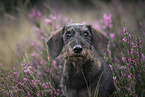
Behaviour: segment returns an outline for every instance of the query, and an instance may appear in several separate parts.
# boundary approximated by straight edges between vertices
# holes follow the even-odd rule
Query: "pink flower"
[[[30,97],[31,97],[30,91],[28,91],[27,95]]]
[[[33,53],[30,55],[33,57],[36,55]]]
[[[103,17],[103,19],[101,19],[101,23],[105,24],[104,25],[103,27],[104,29],[108,27],[108,28],[112,28],[113,27],[112,22],[112,15],[110,13],[107,17],[107,14],[104,14]]]
[[[113,33],[111,33],[110,36],[113,40],[115,38],[115,34]]]
[[[109,66],[111,69],[112,71],[113,69],[111,64],[110,63]]]
[[[42,68],[42,66],[37,65],[37,68]]]
[[[123,39],[122,39],[124,44],[126,44],[127,40],[125,36]]]
[[[141,25],[139,26],[143,26],[143,23],[142,22],[138,23]]]
[[[122,59],[125,63],[126,57],[123,57],[122,55]]]
[[[42,66],[44,62],[42,61],[40,61],[40,63]]]
[[[29,14],[29,17],[32,23],[35,23],[41,20],[42,15],[40,11],[38,10],[33,9]]]
[[[16,72],[12,72],[15,74],[13,75],[19,74]]]
[[[24,77],[24,81],[27,81],[26,77],[25,79]]]
[[[125,32],[127,28],[125,26],[123,29],[123,32]]]
[[[20,64],[23,66],[25,66],[25,64]]]
[[[116,80],[117,77],[115,76],[113,76],[113,80]]]
[[[44,40],[44,36],[39,37],[43,40]]]
[[[47,18],[46,17],[45,21],[47,27],[51,22],[51,20]]]
[[[63,66],[59,65],[59,69],[63,68],[61,67]]]
[[[43,88],[45,85],[45,83],[43,83],[42,86]]]
[[[40,75],[42,75],[42,73],[40,72],[37,73]]]
[[[55,16],[51,14],[50,17],[51,19],[56,20],[56,16]]]
[[[30,69],[27,69],[23,71],[26,73],[30,73]]]
[[[56,60],[54,60],[52,61],[53,65],[56,65],[57,61],[56,63]]]
[[[13,77],[10,75],[8,75],[8,78],[11,79]]]
[[[55,77],[59,80],[61,78],[58,76]]]

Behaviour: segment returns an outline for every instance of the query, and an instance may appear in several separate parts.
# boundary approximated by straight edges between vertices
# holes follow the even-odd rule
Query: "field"
[[[115,91],[111,97],[145,97],[145,31],[145,0],[132,0],[128,1],[122,0],[99,1],[91,0],[84,0],[85,2],[78,0],[79,1],[63,0],[63,2],[56,0],[41,0],[44,1],[40,3],[40,0],[35,5],[31,5],[30,0],[24,0],[23,3],[18,0],[17,5],[11,4],[9,9],[2,3],[0,1],[0,97],[63,97],[60,85],[61,78],[63,66],[63,60],[61,55],[55,59],[49,58],[48,49],[46,43],[49,37],[58,29],[66,25],[74,23],[90,24],[97,29],[103,32],[109,39],[109,43],[108,47],[110,50],[105,53],[104,57],[111,69],[113,73],[113,77],[115,86]],[[94,97],[98,97],[95,94]]]

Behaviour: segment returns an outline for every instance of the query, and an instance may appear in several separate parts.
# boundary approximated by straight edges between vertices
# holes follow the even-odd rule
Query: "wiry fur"
[[[96,89],[98,84],[100,86],[97,90],[99,94],[97,95],[100,97],[105,97],[111,95],[113,91],[113,77],[112,72],[109,67],[105,60],[99,55],[102,55],[104,51],[105,52],[107,46],[108,40],[102,33],[96,30],[90,26],[88,25],[83,25],[77,24],[78,25],[73,25],[67,26],[60,30],[53,36],[47,42],[51,56],[54,57],[58,56],[62,50],[65,63],[63,69],[63,73],[61,83],[62,88],[65,96],[68,97],[94,97],[95,94],[96,96]],[[77,45],[80,45],[82,48],[82,52],[78,53],[74,53],[73,47]],[[67,32],[71,33],[71,37],[66,37]],[[87,37],[82,35],[87,31]],[[51,44],[55,42],[59,42],[58,43],[54,43],[57,45]]]

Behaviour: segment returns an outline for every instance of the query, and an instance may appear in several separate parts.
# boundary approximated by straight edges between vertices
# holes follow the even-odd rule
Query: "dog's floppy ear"
[[[48,47],[49,51],[50,54],[52,58],[54,58],[58,56],[61,52],[63,47],[63,43],[62,34],[63,28],[61,28],[61,29],[56,31],[54,35],[51,36],[47,42]]]
[[[108,39],[103,33],[92,27],[91,26],[92,38],[92,43],[95,49],[101,54],[103,54],[106,50],[108,43]]]

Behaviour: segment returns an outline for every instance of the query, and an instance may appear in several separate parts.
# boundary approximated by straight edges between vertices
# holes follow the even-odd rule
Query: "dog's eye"
[[[89,34],[86,30],[83,34],[84,37],[88,37],[89,35]]]
[[[69,30],[66,34],[66,37],[71,37],[71,32]]]

